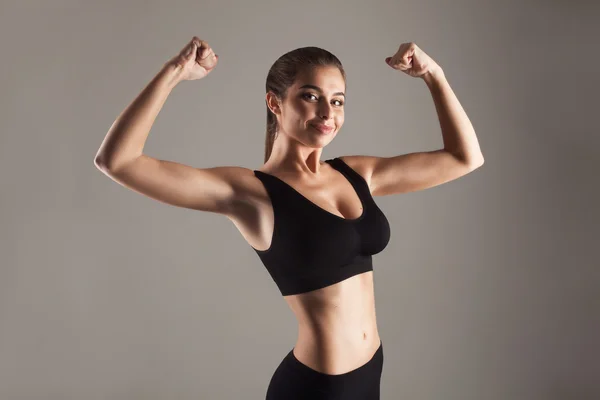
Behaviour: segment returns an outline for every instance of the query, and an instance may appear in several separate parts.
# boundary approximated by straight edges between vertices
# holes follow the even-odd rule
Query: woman
[[[320,162],[322,149],[333,140],[343,125],[346,79],[342,64],[333,54],[316,47],[300,48],[283,55],[271,66],[266,83],[267,129],[264,164],[258,171],[232,165],[200,169],[143,155],[144,144],[154,121],[172,89],[181,81],[203,79],[217,66],[218,57],[206,42],[194,37],[179,54],[165,64],[159,73],[117,119],[108,132],[95,159],[96,166],[112,179],[124,186],[167,204],[222,214],[231,220],[260,258],[298,319],[299,331],[297,342],[274,372],[267,389],[267,399],[378,399],[383,363],[383,350],[376,324],[373,284],[372,255],[381,252],[390,240],[389,222],[371,197],[426,189],[463,176],[484,163],[473,128],[438,65],[413,43],[403,43],[393,57],[385,58],[389,66],[425,81],[432,94],[442,129],[444,149],[389,157],[345,156]]]

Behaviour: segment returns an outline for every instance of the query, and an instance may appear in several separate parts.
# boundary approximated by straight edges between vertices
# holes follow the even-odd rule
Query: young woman
[[[372,255],[381,252],[390,241],[390,225],[372,197],[422,190],[447,182],[469,173],[484,163],[473,127],[448,83],[441,68],[414,43],[403,43],[395,55],[384,60],[389,66],[425,81],[433,97],[443,134],[444,149],[386,157],[349,155],[321,161],[322,149],[334,139],[344,123],[346,76],[340,61],[328,51],[315,47],[300,48],[284,54],[271,67],[266,82],[267,127],[264,165],[256,170],[235,166],[196,168],[147,156],[142,151],[152,125],[172,89],[181,81],[203,79],[217,66],[218,57],[207,43],[195,36],[181,52],[166,63],[157,75],[113,123],[96,156],[95,164],[102,172],[121,185],[167,204],[224,215],[232,221],[266,267],[285,300],[297,317],[299,335],[296,343],[274,372],[267,389],[267,400],[320,399],[378,399],[383,363],[383,346],[377,330],[373,286]]]

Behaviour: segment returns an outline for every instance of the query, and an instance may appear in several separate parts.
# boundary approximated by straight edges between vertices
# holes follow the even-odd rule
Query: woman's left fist
[[[413,77],[422,77],[427,73],[432,73],[441,67],[413,42],[401,44],[397,52],[394,56],[385,58],[386,63],[391,67],[395,69],[400,70]]]

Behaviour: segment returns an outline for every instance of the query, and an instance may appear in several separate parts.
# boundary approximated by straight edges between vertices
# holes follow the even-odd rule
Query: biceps
[[[170,205],[204,211],[222,213],[226,212],[233,196],[232,184],[229,178],[231,174],[231,167],[220,167],[201,169],[178,163],[164,160],[159,160],[148,156],[142,155],[125,167],[113,172],[105,172],[109,177],[123,186],[151,198]]]
[[[456,179],[468,173],[474,169],[446,150],[436,150],[427,152],[416,152],[390,157],[377,158],[374,164],[371,180],[373,196],[380,196],[424,190]]]

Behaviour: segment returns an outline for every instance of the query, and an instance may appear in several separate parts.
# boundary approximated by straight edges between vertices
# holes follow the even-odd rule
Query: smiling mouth
[[[313,128],[321,133],[325,134],[330,133],[333,131],[333,127],[326,127],[322,125],[317,125],[311,124],[311,128],[312,126]]]

